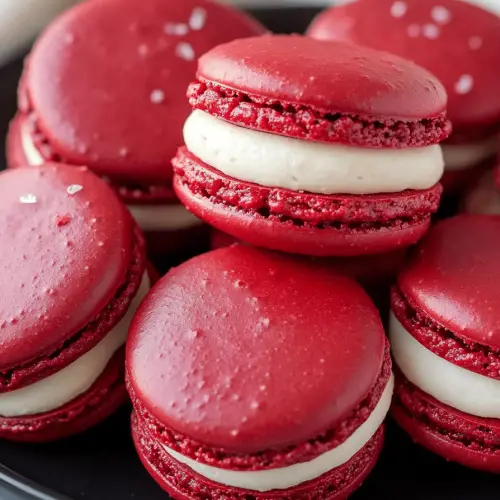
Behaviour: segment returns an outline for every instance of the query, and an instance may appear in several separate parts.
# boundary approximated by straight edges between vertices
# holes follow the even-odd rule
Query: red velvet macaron
[[[296,36],[267,36],[259,38],[238,40],[215,48],[200,59],[196,81],[188,91],[194,110],[184,128],[185,147],[180,149],[174,161],[174,186],[181,201],[196,215],[215,227],[251,244],[287,252],[319,256],[375,254],[407,246],[417,241],[428,229],[431,214],[437,209],[441,192],[442,158],[438,143],[448,135],[450,128],[445,116],[446,95],[440,83],[428,72],[413,64],[388,54],[341,43],[323,42]]]
[[[441,80],[448,94],[448,116],[453,125],[453,134],[443,146],[446,170],[443,182],[445,193],[451,194],[464,191],[487,168],[492,166],[498,146],[495,136],[500,130],[500,73],[498,69],[500,62],[500,17],[468,3],[457,0],[379,0],[376,6],[369,0],[360,0],[340,7],[327,10],[318,16],[308,30],[308,34],[316,39],[347,41],[381,50],[386,50],[413,61],[429,70]]]
[[[180,205],[173,192],[171,159],[182,142],[182,125],[190,110],[184,94],[195,73],[197,58],[212,47],[240,36],[258,35],[265,31],[261,26],[243,13],[207,0],[168,1],[164,0],[95,0],[81,3],[57,19],[39,39],[28,59],[19,90],[19,114],[12,124],[9,140],[8,157],[10,167],[47,161],[86,166],[109,181],[129,208],[146,235],[152,254],[189,250],[194,243],[200,246],[201,223]]]
[[[462,215],[439,223],[431,229],[400,276],[392,294],[392,315],[390,334],[394,360],[398,367],[393,414],[399,424],[420,444],[450,460],[475,468],[500,473],[500,336],[498,298],[500,294],[500,267],[498,257],[498,248],[500,244],[500,218],[493,216]]]
[[[355,282],[321,266],[240,245],[236,245],[199,256],[170,271],[148,295],[134,318],[127,348],[127,380],[134,407],[133,435],[140,458],[155,480],[175,498],[190,499],[337,499],[344,498],[360,485],[376,462],[383,440],[383,420],[390,403],[393,385],[388,345],[378,314],[369,298]]]
[[[349,257],[330,257],[320,258],[312,257],[311,259],[359,282],[366,290],[383,315],[388,312],[389,292],[405,262],[408,254],[408,249],[402,249],[380,254]],[[224,248],[240,242],[226,233],[212,229],[211,234],[211,249]]]
[[[43,167],[21,168],[0,173],[0,266],[0,288],[2,297],[0,308],[0,438],[33,442],[57,439],[82,431],[108,416],[126,399],[123,375],[124,346],[130,321],[139,301],[147,292],[149,280],[145,276],[144,242],[141,233],[123,205],[108,185],[86,169],[50,164]]]

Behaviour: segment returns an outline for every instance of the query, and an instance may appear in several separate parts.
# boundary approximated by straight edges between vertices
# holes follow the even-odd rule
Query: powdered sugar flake
[[[187,61],[193,61],[195,58],[195,53],[193,48],[190,43],[184,42],[182,42],[177,45],[176,50],[176,55],[182,59],[186,60]]]
[[[397,1],[392,4],[391,9],[391,16],[395,17],[396,18],[400,18],[404,17],[406,13],[408,8],[407,4],[403,1]]]
[[[432,18],[437,24],[444,25],[450,22],[451,18],[451,13],[446,7],[442,6],[436,6],[432,8],[431,12],[431,16]]]
[[[167,35],[180,36],[184,36],[188,34],[189,30],[189,28],[187,24],[183,23],[167,23],[164,27],[164,31]]]
[[[67,187],[67,193],[70,195],[76,194],[77,193],[83,189],[83,186],[75,184],[73,184]]]
[[[200,7],[193,8],[193,10],[189,20],[189,26],[193,31],[197,31],[201,30],[205,26],[207,18],[207,12],[204,8]]]
[[[478,50],[482,47],[483,43],[483,39],[481,37],[477,36],[472,36],[474,37],[470,37],[468,43],[471,50]]]
[[[471,92],[473,88],[474,84],[474,80],[472,76],[467,74],[463,74],[456,83],[455,86],[455,90],[458,94],[463,95],[465,95]]]
[[[422,32],[424,36],[425,37],[429,39],[433,40],[438,38],[440,34],[440,29],[437,25],[433,24],[427,24],[423,26]]]

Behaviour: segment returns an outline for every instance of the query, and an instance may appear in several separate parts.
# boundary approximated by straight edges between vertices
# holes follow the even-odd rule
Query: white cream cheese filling
[[[390,338],[393,355],[395,362],[407,379],[424,392],[432,396],[440,402],[471,415],[488,418],[500,418],[500,381],[472,372],[453,364],[431,352],[416,340],[391,312],[390,327]]]
[[[299,463],[286,467],[260,471],[232,471],[203,464],[185,456],[163,445],[164,450],[177,461],[186,465],[195,472],[214,482],[228,486],[262,492],[278,489],[287,489],[317,478],[335,468],[345,464],[369,442],[385,419],[391,403],[394,385],[394,378],[392,374],[377,405],[367,420],[344,442],[339,446],[307,462]]]
[[[180,204],[174,205],[128,205],[127,207],[141,229],[146,232],[151,231],[172,231],[190,228],[202,224],[201,220],[196,217]],[[25,155],[30,165],[35,166],[43,165],[44,160],[34,144],[29,132],[23,127],[21,134],[22,147]]]
[[[0,415],[4,417],[16,417],[46,413],[61,407],[86,392],[94,383],[104,371],[108,363],[117,350],[125,344],[130,324],[137,308],[149,291],[150,281],[146,272],[139,289],[126,314],[114,328],[95,347],[72,363],[56,373],[33,384],[11,392],[0,394]]]
[[[416,148],[394,149],[365,148],[301,140],[257,131],[237,126],[216,118],[200,110],[194,110],[186,122],[184,128],[184,139],[188,150],[204,162],[231,177],[269,187],[277,187],[320,194],[368,194],[401,192],[407,189],[421,190],[430,188],[440,180],[445,168],[441,149],[439,145]]]
[[[468,169],[480,164],[486,160],[496,155],[500,150],[500,137],[494,136],[482,141],[471,143],[452,145],[454,144],[443,144],[442,148],[445,166],[445,171],[455,171]]]
[[[146,232],[151,231],[172,231],[186,229],[197,226],[202,224],[202,221],[186,209],[183,205],[177,204],[173,205],[128,205],[127,207],[130,212],[141,229]]]

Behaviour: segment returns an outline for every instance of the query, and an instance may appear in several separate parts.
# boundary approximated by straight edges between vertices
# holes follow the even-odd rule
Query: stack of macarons
[[[371,0],[361,0],[336,8],[332,8],[319,15],[308,30],[309,36],[324,40],[346,41],[381,50],[386,50],[413,61],[429,70],[440,79],[448,93],[448,114],[453,126],[453,134],[443,146],[446,168],[443,180],[446,194],[460,194],[486,170],[494,165],[499,146],[500,118],[500,73],[498,69],[500,62],[500,17],[477,6],[458,0],[378,0],[376,8]]]
[[[125,402],[124,369],[124,346],[132,316],[149,289],[149,279],[145,270],[144,242],[141,233],[122,203],[108,185],[86,169],[60,165],[47,165],[43,167],[23,168],[0,173],[0,265],[2,269],[0,276],[0,438],[34,442],[54,440],[80,432],[101,421]]]
[[[388,343],[377,311],[360,286],[328,268],[288,256],[241,245],[236,245],[196,257],[174,269],[161,279],[142,304],[133,321],[127,346],[127,384],[134,407],[132,428],[136,447],[144,465],[160,486],[176,499],[237,499],[274,500],[319,498],[329,500],[345,498],[361,484],[375,464],[382,446],[384,431],[382,424],[392,399],[393,381]]]
[[[484,215],[462,215],[441,222],[431,229],[407,266],[400,275],[392,294],[392,316],[390,333],[393,355],[397,367],[395,396],[393,414],[398,423],[419,443],[445,458],[473,468],[500,473],[500,377],[499,373],[500,349],[500,334],[498,312],[498,298],[500,294],[500,267],[498,263],[498,248],[500,244],[500,217]]]
[[[186,255],[202,248],[204,230],[200,221],[181,206],[173,193],[171,160],[182,141],[182,125],[190,110],[185,97],[186,87],[194,77],[197,58],[213,46],[237,37],[257,35],[265,32],[261,26],[243,13],[207,0],[164,1],[94,0],[81,3],[57,19],[41,36],[28,59],[19,90],[19,112],[11,127],[8,148],[8,162],[10,167],[41,164],[47,161],[86,166],[109,182],[127,205],[146,235],[149,253],[153,256],[180,253]]]
[[[181,201],[196,215],[216,228],[251,244],[292,253],[320,256],[350,256],[383,253],[407,247],[420,239],[429,227],[431,216],[438,208],[442,188],[439,182],[443,172],[443,158],[439,143],[450,135],[450,125],[445,114],[447,100],[445,90],[436,78],[417,65],[386,53],[337,42],[324,42],[297,36],[266,36],[258,38],[238,40],[217,47],[200,58],[196,81],[190,86],[189,97],[193,110],[184,127],[185,147],[180,149],[174,161],[174,188]]]

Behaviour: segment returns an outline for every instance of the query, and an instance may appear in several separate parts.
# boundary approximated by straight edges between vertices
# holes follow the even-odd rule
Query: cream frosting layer
[[[445,168],[441,149],[439,145],[418,148],[392,149],[365,148],[301,140],[257,131],[237,126],[216,118],[200,110],[194,110],[186,122],[184,128],[184,139],[188,150],[204,162],[231,177],[269,187],[277,187],[320,194],[367,194],[400,192],[409,189],[421,190],[430,188],[440,180]]]
[[[174,205],[128,205],[127,207],[139,226],[144,231],[172,231],[191,228],[203,223],[180,204]],[[22,132],[22,147],[30,165],[35,166],[42,165],[44,160],[34,144],[28,131],[23,129]]]
[[[177,204],[175,205],[128,205],[127,207],[138,224],[143,231],[172,231],[191,228],[202,224],[203,222],[181,205]]]
[[[445,170],[451,171],[464,170],[475,166],[496,155],[500,150],[500,138],[496,136],[479,142],[453,145],[454,144],[443,144],[442,148],[445,166]]]
[[[150,280],[145,272],[141,285],[126,314],[114,328],[95,347],[72,363],[56,373],[31,385],[11,392],[0,394],[0,415],[4,417],[16,417],[40,414],[54,410],[63,406],[87,391],[104,371],[108,363],[117,350],[125,344],[130,324],[137,308],[148,292],[150,285]]]
[[[346,463],[367,444],[377,431],[384,420],[391,404],[394,385],[394,379],[392,374],[377,405],[367,420],[344,442],[336,448],[325,453],[308,462],[299,463],[286,467],[260,471],[233,471],[214,467],[198,462],[162,445],[166,452],[179,462],[186,465],[195,472],[214,482],[228,486],[262,492],[278,489],[287,489],[317,478],[333,469]]]
[[[395,316],[391,314],[389,331],[393,356],[396,363],[407,379],[416,386],[442,403],[469,414],[481,417],[492,418],[500,418],[500,381],[480,375],[453,364],[431,352],[416,340],[404,327]]]

